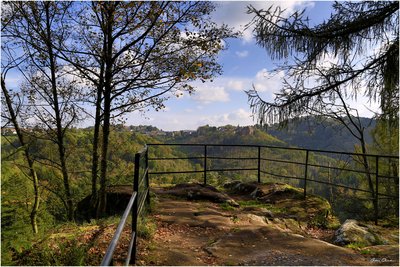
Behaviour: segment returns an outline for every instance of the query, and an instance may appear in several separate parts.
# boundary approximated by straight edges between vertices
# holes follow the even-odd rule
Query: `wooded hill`
[[[22,149],[15,149],[19,143],[15,135],[2,136],[1,143],[1,153],[2,157],[1,178],[2,197],[1,204],[1,215],[2,265],[13,265],[11,256],[19,253],[30,247],[33,236],[30,223],[30,214],[33,203],[33,188],[31,180],[27,174]],[[57,148],[53,142],[40,138],[41,132],[33,129],[30,133],[30,143],[29,150],[32,154],[37,166],[37,176],[39,180],[41,204],[38,213],[38,221],[40,232],[39,238],[49,230],[61,225],[67,221],[65,197],[62,192],[63,183],[61,171],[56,159]],[[110,139],[110,152],[108,160],[108,164],[110,171],[110,179],[107,185],[126,184],[132,185],[134,168],[134,155],[147,143],[156,143],[160,140],[138,133],[134,133],[124,128],[112,128]],[[67,163],[71,171],[71,180],[70,184],[74,206],[85,197],[91,193],[91,150],[92,146],[91,137],[93,129],[72,129],[67,133],[66,142]],[[190,168],[191,164],[183,160],[170,162],[163,162],[158,164],[158,169],[173,168]],[[166,146],[150,153],[151,157],[169,154],[174,157],[178,157],[182,154]]]
[[[149,143],[197,143],[269,145],[287,147],[287,143],[267,133],[265,129],[260,127],[243,127],[229,126],[217,127],[203,126],[194,131],[181,131],[167,134],[154,127],[141,127],[143,133],[136,132],[133,128],[120,126],[113,127],[110,138],[110,152],[108,162],[110,173],[109,185],[133,184],[134,154]],[[14,146],[18,144],[16,137],[10,133],[2,138],[2,177],[1,181],[2,191],[2,211],[1,215],[2,233],[2,264],[11,264],[13,254],[22,252],[29,247],[32,236],[29,220],[32,203],[33,186],[26,173],[23,155],[19,149],[15,150]],[[40,138],[41,132],[37,129],[31,131],[31,140],[29,149],[37,163],[37,175],[39,179],[41,203],[38,216],[41,234],[67,221],[65,198],[62,193],[62,175],[55,159],[57,157],[54,143]],[[71,171],[71,189],[74,205],[91,193],[91,179],[90,166],[92,128],[72,129],[67,134],[66,150],[68,167]],[[355,217],[357,210],[363,210],[372,212],[371,201],[358,201],[359,195],[348,190],[310,183],[307,192],[318,194],[330,200],[335,211],[342,218]],[[367,185],[364,175],[345,172],[331,172],[321,169],[315,168],[309,170],[311,179],[318,179],[366,189]],[[203,160],[177,160],[149,161],[151,171],[196,170],[203,170]],[[149,158],[170,157],[202,156],[203,149],[187,148],[171,146],[150,147]],[[208,182],[216,186],[220,186],[229,181],[237,179],[244,181],[257,181],[257,172],[252,171],[244,172],[213,172],[208,175]],[[190,174],[163,175],[151,176],[151,183],[174,184],[184,182],[202,182],[203,173]],[[291,164],[264,162],[261,168],[277,174],[303,177],[304,167]],[[301,151],[273,150],[264,148],[261,157],[297,161],[302,161],[305,154]],[[209,161],[208,168],[213,169],[223,168],[252,167],[256,165],[254,160],[221,160],[215,159]],[[210,148],[209,156],[227,155],[241,157],[255,157],[256,151],[252,148],[245,149],[233,148]],[[355,165],[344,160],[318,154],[310,154],[310,163],[337,166],[345,163]],[[263,182],[285,182],[301,188],[303,184],[298,180],[281,179],[270,175],[262,175]],[[329,133],[331,128],[316,128],[315,137],[305,138],[315,145],[323,142],[322,129]],[[299,140],[306,136],[306,131],[290,131],[298,134],[293,136],[292,140]],[[348,137],[347,141],[353,148],[355,144]],[[305,129],[303,124],[296,129]],[[143,134],[150,130],[153,134]],[[330,136],[335,136],[332,129]],[[321,137],[316,139],[317,132]]]
[[[362,173],[363,167],[358,158],[354,158],[348,155],[316,152],[309,152],[309,164],[333,167],[338,169],[332,169],[314,166],[308,166],[308,178],[311,182],[307,183],[307,192],[317,194],[330,200],[335,212],[341,219],[350,218],[370,219],[372,214],[371,197],[370,193],[361,193],[347,189],[314,182],[311,180],[326,182],[369,191],[368,179]],[[201,144],[217,144],[234,145],[247,144],[286,147],[293,146],[270,134],[270,129],[256,126],[237,127],[233,126],[213,127],[206,125],[199,128],[195,131],[188,133],[178,133],[174,135],[163,135],[163,140],[168,143]],[[288,125],[289,133],[284,129],[280,130],[275,127],[274,131],[299,143],[304,140],[305,145],[299,147],[306,147],[310,149],[326,149],[322,144],[330,142],[333,149],[350,152],[358,151],[358,145],[355,138],[348,134],[332,121],[325,121],[325,127],[319,124],[319,120],[313,119],[308,122],[304,121],[297,125]],[[268,173],[262,173],[262,181],[288,183],[294,186],[302,188],[304,183],[300,180],[304,177],[305,169],[303,165],[297,163],[305,163],[305,151],[267,148],[261,148],[261,158],[269,158],[275,161],[261,161],[261,169]],[[209,146],[207,153],[208,159],[207,169],[246,168],[257,168],[257,160],[245,160],[239,159],[229,160],[219,159],[219,157],[257,158],[257,148],[229,147],[219,147]],[[223,172],[218,171],[207,174],[207,181],[216,186],[220,186],[229,181],[236,179],[244,181],[257,181],[257,171]],[[176,148],[191,157],[202,157],[204,153],[204,147],[181,147]],[[183,181],[189,177],[185,174],[161,175],[157,177],[163,182]],[[387,179],[380,182],[380,193],[389,193],[396,196],[396,188],[393,192],[393,181]],[[379,167],[381,175],[387,173],[395,176],[397,171],[391,167],[382,166],[382,161]],[[191,160],[195,170],[202,171],[202,159]],[[190,175],[190,181],[202,182],[203,173]],[[387,207],[387,211],[395,209],[397,204],[382,202]],[[371,142],[368,146],[372,152],[376,152],[372,143],[372,132],[367,139]],[[362,119],[366,126],[375,124],[373,120]],[[371,170],[375,168],[373,157],[368,159]],[[313,131],[308,137],[307,124],[312,126]],[[343,168],[360,171],[361,173],[339,170]],[[336,144],[344,144],[345,149],[340,149],[333,145]],[[295,164],[283,162],[277,161],[286,161],[295,162]],[[343,135],[335,135],[338,130]],[[286,176],[301,178],[281,178]],[[157,165],[153,162],[154,166],[157,170]],[[366,131],[373,128],[369,126]]]
[[[178,143],[204,143],[227,144],[263,144],[283,146],[293,146],[301,148],[354,152],[355,145],[358,145],[358,140],[352,136],[342,124],[335,120],[327,118],[320,118],[311,116],[307,116],[300,119],[290,120],[283,126],[276,124],[268,126],[244,126],[244,127],[229,125],[217,127],[207,125],[199,127],[197,130],[164,131],[152,126],[143,125],[139,126],[128,126],[129,129],[148,135],[152,136],[162,141]],[[362,126],[365,127],[365,138],[367,144],[373,144],[373,139],[371,132],[376,127],[376,120],[368,118],[360,118]]]
[[[332,150],[352,152],[356,144],[358,145],[357,141],[342,124],[335,120],[328,118],[321,118],[309,116],[294,120],[287,121],[287,127],[281,127],[277,124],[265,128],[266,132],[275,137],[285,142],[289,145],[294,146],[312,149]],[[376,122],[374,119],[366,118],[360,118],[361,124],[365,129],[365,137],[367,144],[372,144],[373,140],[371,132],[376,126]],[[351,123],[347,125],[351,127]]]

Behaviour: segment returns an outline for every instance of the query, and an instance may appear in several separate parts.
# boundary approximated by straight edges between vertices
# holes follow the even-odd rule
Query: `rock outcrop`
[[[165,188],[167,189],[157,191],[157,193],[162,194],[167,194],[188,199],[189,200],[208,200],[217,203],[227,203],[232,206],[238,207],[239,205],[237,202],[227,195],[219,191],[211,185],[206,185],[195,183],[182,183],[170,188]]]
[[[303,189],[294,187],[283,183],[264,183],[260,184],[255,182],[246,182],[234,181],[223,185],[226,189],[235,194],[246,195],[250,198],[255,200],[263,204],[274,206],[275,211],[269,213],[270,217],[278,217],[282,219],[296,221],[306,223],[306,226],[320,228],[326,228],[331,227],[334,225],[339,225],[338,219],[332,215],[331,206],[327,200],[316,195],[308,194],[306,199],[304,199]]]
[[[123,214],[132,195],[133,191],[133,187],[129,185],[117,185],[113,186],[106,187],[106,212],[105,216],[110,216],[119,214]],[[91,219],[96,217],[96,209],[90,206],[91,195],[89,195],[77,203],[77,207],[75,211],[75,218],[77,222],[89,221]]]
[[[382,241],[376,233],[375,234],[371,228],[363,225],[357,221],[352,219],[347,219],[335,233],[335,238],[334,243],[341,245],[346,245],[352,243],[358,243],[364,245],[375,245],[382,244],[383,240]]]

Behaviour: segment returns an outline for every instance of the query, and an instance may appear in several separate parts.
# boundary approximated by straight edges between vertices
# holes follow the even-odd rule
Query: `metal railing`
[[[150,200],[149,187],[148,149],[146,145],[145,148],[139,152],[135,154],[134,178],[133,183],[133,192],[129,202],[123,214],[119,224],[111,241],[100,265],[105,266],[113,265],[113,256],[119,240],[129,216],[130,213],[132,218],[131,229],[131,237],[128,249],[128,254],[125,261],[125,265],[134,265],[136,261],[137,233],[137,229],[138,219],[146,202],[149,204]]]
[[[145,203],[150,203],[149,184],[149,175],[178,174],[203,173],[203,183],[207,185],[207,173],[218,172],[257,171],[257,182],[261,183],[263,174],[288,179],[294,179],[303,181],[304,197],[307,196],[308,183],[313,182],[371,194],[375,205],[375,221],[377,224],[378,216],[378,205],[380,197],[398,199],[398,189],[397,196],[390,195],[379,192],[379,178],[394,179],[398,183],[399,177],[387,175],[379,173],[379,165],[380,159],[388,159],[397,160],[397,167],[399,158],[394,156],[354,153],[322,150],[318,150],[297,148],[272,146],[252,145],[199,144],[147,144],[144,149],[135,154],[135,162],[133,188],[133,193],[102,261],[100,266],[105,266],[112,265],[114,252],[129,216],[130,213],[132,217],[131,232],[131,238],[125,265],[134,265],[136,261],[137,233],[137,224]],[[346,171],[376,176],[375,177],[375,188],[368,190],[320,180],[309,179],[310,168],[320,168],[333,170]],[[349,168],[310,163],[311,153],[320,153],[340,155],[347,155],[353,157],[361,157],[365,156],[374,158],[375,169],[374,172]],[[193,147],[200,148],[202,152],[200,156],[158,157],[149,158],[149,147],[170,146]],[[202,170],[186,170],[152,171],[149,170],[149,161],[169,161],[171,160],[185,160],[200,161],[203,166]],[[301,176],[289,175],[274,173],[265,169],[265,162],[269,162],[285,164],[290,164],[305,167]],[[271,151],[276,150],[295,151],[301,153],[305,153],[304,161],[295,161],[283,159],[275,159],[263,156],[263,150]],[[225,148],[254,149],[256,153],[252,156],[239,157],[235,156],[215,156],[210,153],[211,148],[219,148]],[[257,167],[212,168],[209,163],[213,160],[257,161]]]
[[[398,165],[399,156],[394,156],[356,153],[287,147],[259,145],[238,145],[216,144],[182,144],[168,143],[166,144],[148,144],[149,148],[153,147],[166,146],[189,148],[196,148],[200,155],[192,156],[166,157],[154,157],[147,159],[150,161],[187,160],[196,161],[202,164],[203,169],[156,171],[149,171],[149,175],[182,174],[186,174],[203,173],[203,183],[207,185],[207,174],[211,172],[227,172],[256,171],[257,175],[257,182],[260,183],[262,179],[262,175],[269,175],[269,177],[274,177],[301,180],[304,191],[304,197],[307,197],[307,190],[311,183],[321,184],[369,194],[374,205],[374,216],[376,225],[378,220],[379,199],[393,199],[398,201],[398,189],[395,195],[391,195],[384,192],[380,192],[379,184],[381,179],[392,179],[398,188],[398,168],[395,172],[396,176],[380,173],[379,170],[381,160],[386,159],[397,161],[397,167]],[[350,172],[365,175],[369,175],[369,179],[375,178],[370,184],[369,188],[365,189],[343,184],[339,184],[329,181],[324,181],[320,179],[310,179],[311,169],[317,169],[321,169]],[[347,166],[333,166],[321,164],[316,160],[310,161],[311,155],[315,158],[321,157],[325,154],[330,154],[336,157],[341,157],[345,156],[350,157],[352,161],[360,161],[361,169],[351,168]],[[303,168],[299,175],[275,173],[265,168],[265,162],[270,162],[276,164],[287,164],[291,165],[302,166]],[[213,156],[210,152],[214,149],[211,148],[221,148],[253,149],[255,152],[253,156],[238,157],[233,155],[228,156],[224,155]],[[245,167],[215,168],[209,167],[212,160],[228,160],[251,161],[256,161],[256,166]],[[264,156],[264,150],[268,154],[281,150],[297,153],[300,158],[303,153],[303,160],[296,161],[284,159],[276,159]],[[363,157],[368,158],[367,162],[368,166],[363,166],[362,161]]]

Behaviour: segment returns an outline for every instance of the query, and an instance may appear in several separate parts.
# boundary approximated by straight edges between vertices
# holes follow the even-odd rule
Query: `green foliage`
[[[148,240],[152,238],[154,235],[157,229],[157,226],[153,219],[148,218],[150,217],[142,216],[144,217],[140,217],[140,218],[138,221],[137,231],[138,237]]]
[[[337,105],[339,95],[346,96],[346,100],[351,96],[359,94],[367,96],[372,101],[376,101],[379,95],[382,117],[391,117],[398,121],[399,77],[399,42],[398,38],[399,26],[398,4],[394,2],[362,2],[345,1],[332,4],[333,10],[329,17],[318,23],[309,20],[304,10],[297,10],[289,14],[282,14],[287,11],[276,6],[265,10],[249,6],[248,13],[254,16],[251,23],[255,28],[254,33],[258,44],[265,49],[273,59],[289,60],[293,59],[294,63],[288,66],[275,68],[276,72],[285,71],[285,78],[278,94],[272,103],[264,101],[257,92],[257,88],[248,92],[250,105],[260,121],[269,123],[282,122],[290,118],[297,117],[307,114],[320,114],[327,115],[327,112],[340,110]],[[327,57],[333,55],[337,56],[337,61],[326,66],[323,64]],[[378,46],[382,48],[371,52],[372,46]],[[313,84],[307,84],[313,76]]]
[[[240,207],[248,207],[261,208],[265,208],[267,209],[275,214],[286,214],[288,211],[288,209],[280,207],[257,200],[247,200],[245,201],[238,201]]]
[[[234,215],[230,217],[231,221],[234,223],[238,223],[240,220],[238,216],[236,215]]]
[[[285,142],[290,145],[304,148],[315,149],[331,150],[352,152],[354,149],[354,144],[358,142],[352,135],[348,134],[348,130],[336,120],[328,118],[322,118],[315,116],[308,116],[298,119],[292,119],[286,122],[286,127],[276,124],[266,127],[265,131],[276,138]],[[364,118],[360,118],[361,124],[365,126],[365,136],[367,144],[372,144],[373,140],[372,135],[369,133],[375,128],[376,122],[374,119]]]
[[[326,214],[321,213],[317,213],[308,223],[308,226],[312,228],[319,228],[324,229],[328,228],[328,222]]]
[[[37,164],[37,172],[40,183],[41,203],[38,218],[40,233],[35,238],[29,225],[33,191],[31,182],[24,173],[22,153],[15,151],[11,144],[16,140],[13,136],[7,136],[8,140],[2,139],[2,158],[7,158],[2,163],[2,215],[2,265],[16,265],[15,256],[30,250],[35,240],[45,237],[50,229],[57,231],[59,225],[66,220],[61,174],[58,169],[47,165]],[[330,201],[334,210],[334,214],[339,216],[342,221],[347,218],[364,219],[372,219],[373,207],[371,201],[362,199],[369,196],[342,188],[331,187],[321,184],[312,182],[312,180],[326,181],[364,189],[368,188],[364,175],[343,171],[329,171],[325,168],[309,166],[307,190],[309,194],[320,195]],[[109,163],[110,176],[109,185],[132,184],[133,162],[134,154],[147,143],[159,143],[159,139],[137,132],[131,132],[128,128],[118,127],[112,130]],[[67,149],[69,169],[74,170],[71,174],[71,188],[75,204],[90,193],[90,158],[92,129],[86,129],[74,129],[68,132],[67,137],[68,145]],[[285,146],[258,127],[251,128],[228,126],[216,128],[206,126],[191,134],[168,137],[166,141],[187,143],[198,142],[204,143],[241,144],[247,143]],[[149,158],[172,157],[203,156],[204,147],[152,146],[149,150]],[[151,171],[203,170],[203,159],[183,160],[173,160],[149,161]],[[232,180],[257,181],[256,171],[246,171],[244,172],[207,172],[207,182],[222,190],[224,184]],[[150,176],[152,185],[164,185],[185,182],[203,182],[203,172],[196,174],[176,174]],[[279,162],[262,162],[261,168],[270,172],[283,175],[304,177],[304,166]],[[260,157],[286,161],[304,162],[305,152],[262,148]],[[360,167],[347,159],[338,159],[322,153],[309,153],[309,163],[317,165],[353,167]],[[228,148],[208,147],[208,156],[257,157],[257,149],[247,148]],[[255,167],[256,161],[208,159],[207,163],[208,169],[226,168]],[[290,207],[279,207],[252,200],[239,202],[241,207],[256,207],[265,208],[276,214],[292,213],[301,215],[304,211],[294,210]],[[286,190],[296,190],[292,192],[302,202],[302,190],[293,188],[303,186],[298,180],[284,179],[262,173],[261,181],[290,183],[294,187],[286,186]],[[35,158],[43,156],[53,157],[55,148],[51,143],[37,139],[31,149]],[[316,215],[309,223],[314,226],[335,229],[339,223],[332,220],[321,213]],[[154,221],[139,221],[139,235],[144,238],[149,238],[154,234],[156,227]],[[390,166],[381,158],[379,170],[382,174],[394,174],[397,169]],[[380,183],[380,192],[395,194],[396,190],[389,181],[381,179],[388,184]],[[112,217],[105,220],[93,220],[93,224],[106,225],[119,222],[120,217]],[[382,222],[389,226],[398,224],[398,216]],[[307,199],[322,208],[325,204],[316,197]],[[43,250],[43,257],[49,259],[57,256]],[[381,200],[379,204],[396,209],[395,205]],[[73,258],[79,259],[80,247],[75,251],[68,252],[77,256]],[[235,208],[223,203],[221,209],[231,210]],[[151,206],[154,208],[156,197],[152,194]],[[372,169],[375,163],[370,158]],[[65,253],[69,248],[63,247]],[[356,217],[361,214],[368,216]],[[50,260],[46,264],[52,264]]]
[[[378,255],[381,253],[377,250],[376,250],[368,248],[369,249],[361,249],[360,252],[361,254],[366,255]]]
[[[50,229],[66,221],[64,201],[62,175],[58,169],[46,164],[36,164],[40,186],[41,202],[38,215],[39,235],[33,236],[30,224],[30,213],[33,205],[32,200],[33,192],[32,183],[25,174],[24,160],[21,152],[13,153],[15,149],[11,144],[16,140],[14,135],[2,139],[2,158],[7,158],[2,163],[1,173],[2,199],[1,205],[2,211],[1,217],[2,229],[1,237],[2,243],[2,265],[16,265],[13,261],[16,254],[21,253],[30,249],[34,239],[43,236]],[[91,185],[90,167],[91,149],[90,139],[93,133],[91,129],[72,129],[67,134],[66,138],[69,170],[71,170],[71,190],[75,204],[90,193]],[[133,177],[133,159],[135,154],[146,143],[156,143],[155,139],[141,134],[124,130],[111,133],[110,160],[110,184],[131,184]],[[37,140],[30,148],[34,158],[47,158],[56,160],[55,145],[44,140]],[[77,253],[80,251],[71,251],[70,253]],[[154,157],[154,151],[149,155]],[[166,168],[161,163],[160,168]],[[62,265],[76,265],[71,263]],[[49,261],[47,265],[53,265]]]
[[[241,208],[242,207],[258,207],[263,208],[261,207],[266,207],[267,204],[264,203],[258,200],[249,200],[245,201],[241,200],[243,201],[238,201],[238,202]]]
[[[355,250],[359,250],[361,248],[368,246],[368,244],[363,242],[355,242],[351,243],[345,246],[348,248],[355,249]]]
[[[231,211],[236,209],[232,206],[228,204],[230,203],[225,202],[223,203],[221,203],[220,206],[221,209],[227,211]]]
[[[47,247],[45,247],[38,249],[33,249],[28,256],[22,258],[21,264],[30,266],[29,265],[33,266],[37,265],[58,266],[81,266],[85,265],[85,259],[87,252],[87,246],[80,244],[74,240],[70,240],[72,241],[55,244],[56,249]]]

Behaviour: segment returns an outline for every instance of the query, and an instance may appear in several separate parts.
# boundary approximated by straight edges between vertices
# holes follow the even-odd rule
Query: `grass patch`
[[[147,247],[149,251],[153,251],[157,248],[157,244],[156,244],[152,241],[153,242],[149,242],[147,246]]]
[[[229,218],[231,219],[233,223],[238,223],[239,222],[239,218],[235,215],[234,215],[231,217]]]
[[[357,250],[361,250],[360,249],[365,247],[369,245],[363,242],[354,242],[352,243],[351,243],[345,246],[345,247]]]
[[[238,227],[234,227],[229,230],[233,233],[235,233],[240,231],[240,228]]]
[[[227,261],[223,264],[226,266],[237,266],[237,264],[236,264],[232,261]]]
[[[372,249],[361,249],[360,252],[361,254],[366,255],[379,255],[380,253],[379,251]]]
[[[210,246],[214,244],[219,240],[213,238],[211,240],[210,238],[207,242],[207,246]]]
[[[225,211],[232,211],[236,209],[228,203],[227,202],[223,202],[225,203],[220,204],[220,208]]]
[[[154,235],[157,229],[156,223],[151,218],[147,217],[140,217],[138,221],[137,230],[138,237],[148,240],[152,238]]]
[[[329,221],[328,219],[328,222],[326,226],[326,229],[335,230],[337,230],[341,225],[341,224],[338,218],[334,217],[332,217],[332,219],[331,217]]]
[[[258,200],[249,200],[247,201],[238,201],[239,205],[242,207],[243,207],[264,208],[276,214],[288,213],[288,209],[283,207],[278,207],[275,205],[265,203]]]
[[[80,266],[85,265],[86,258],[88,247],[89,246],[81,244],[76,240],[72,240],[65,242],[61,240],[52,244],[51,243],[51,247],[45,246],[35,247],[30,250],[28,254],[22,255],[19,262],[18,261],[19,265],[35,266],[36,265],[59,266]]]
[[[247,201],[238,201],[239,205],[242,207],[258,207],[262,208],[266,206],[266,204],[257,200],[249,200]]]

